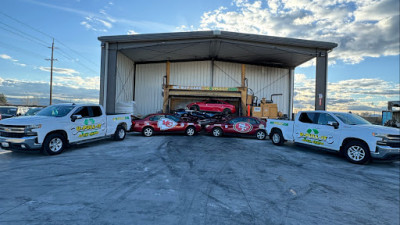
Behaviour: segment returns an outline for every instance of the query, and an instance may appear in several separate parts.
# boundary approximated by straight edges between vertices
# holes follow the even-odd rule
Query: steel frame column
[[[116,97],[116,73],[117,67],[116,69],[117,61],[117,44],[111,44],[105,43],[102,50],[101,69],[101,78],[103,85],[100,86],[100,103],[105,107],[106,113],[111,114],[115,113]]]
[[[315,110],[326,110],[326,106],[327,84],[327,78],[328,60],[328,56],[327,51],[319,51],[317,56],[316,59],[316,76],[315,97]]]

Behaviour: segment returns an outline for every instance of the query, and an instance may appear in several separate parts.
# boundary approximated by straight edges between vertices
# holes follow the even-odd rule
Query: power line
[[[33,27],[28,24],[25,23],[20,21],[19,20],[12,17],[0,11],[0,15],[1,14],[9,18],[10,19],[15,21],[21,24],[30,28],[35,31],[44,35],[50,38],[54,38],[53,37]]]
[[[59,50],[59,54],[64,57],[71,60],[72,61],[77,63],[83,67],[84,67],[89,70],[95,73],[98,73],[98,71],[96,71],[87,66],[79,61],[75,60],[75,58],[70,55],[66,52],[61,49],[57,49]]]
[[[30,54],[30,55],[42,58],[45,58],[46,56],[41,55],[36,52],[30,51],[29,50],[20,48],[11,44],[8,44],[0,41],[0,45],[1,45],[6,48],[13,50],[16,50],[20,52]]]
[[[16,28],[4,23],[0,21],[1,25],[2,23],[3,25],[8,27],[21,33],[28,36],[29,37],[37,41],[38,43],[47,44],[46,42],[29,34]]]
[[[36,42],[34,43],[41,45],[45,47],[47,47],[46,45],[41,42],[39,42],[29,36],[25,36],[19,33],[9,29],[0,26],[0,29],[2,29],[14,34],[20,37],[28,40],[32,42]],[[3,24],[1,21],[0,23]]]
[[[99,67],[99,64],[94,62],[82,55],[78,52],[71,48],[61,41],[46,33],[32,26],[17,19],[5,13],[0,11],[0,14],[12,20],[29,28],[45,36],[53,39],[68,49],[79,57],[84,59],[88,62],[92,64],[97,67]],[[91,71],[95,71],[96,70],[90,69]],[[87,68],[89,67],[85,66],[83,67]],[[84,65],[80,63],[79,63],[77,64]],[[79,62],[77,61],[73,60],[76,62]],[[47,48],[47,45],[46,46]]]
[[[91,63],[96,66],[98,67],[100,66],[96,63],[85,57],[73,49],[69,47],[58,39],[54,39],[58,42],[65,47],[79,56],[84,59],[88,62]]]

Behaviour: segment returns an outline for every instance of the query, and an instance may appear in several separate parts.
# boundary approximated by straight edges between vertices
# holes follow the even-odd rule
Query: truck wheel
[[[265,131],[261,130],[258,130],[256,133],[256,135],[257,139],[262,140],[264,140],[266,137],[266,135]]]
[[[142,132],[143,135],[147,137],[148,137],[152,136],[154,132],[153,128],[149,127],[145,127]]]
[[[213,127],[212,133],[214,137],[218,137],[222,136],[222,129],[218,127],[214,128]]]
[[[231,114],[231,110],[227,108],[225,108],[222,113],[225,115]]]
[[[66,146],[66,142],[65,137],[61,134],[57,133],[53,133],[53,134],[48,135],[44,141],[43,146],[42,153],[45,155],[54,155],[62,153]]]
[[[188,127],[185,132],[187,136],[191,136],[195,135],[196,132],[194,127]]]
[[[124,140],[125,136],[126,136],[126,132],[124,127],[120,125],[119,125],[116,130],[114,136],[114,140],[119,141]]]
[[[351,141],[344,146],[344,154],[347,160],[351,162],[351,163],[360,164],[364,164],[369,162],[371,158],[370,153],[368,146],[364,143],[360,141],[354,140],[355,141]]]
[[[279,146],[283,144],[284,142],[284,138],[281,131],[279,130],[273,130],[270,135],[270,137],[273,143],[274,144]]]

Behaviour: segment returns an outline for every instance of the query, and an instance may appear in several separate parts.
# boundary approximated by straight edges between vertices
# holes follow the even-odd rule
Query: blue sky
[[[341,110],[378,111],[385,108],[388,100],[399,100],[399,0],[328,0],[324,1],[302,0],[280,0],[258,1],[234,0],[192,1],[174,0],[170,1],[84,0],[4,0],[0,12],[0,93],[5,93],[13,102],[23,101],[27,95],[33,98],[46,98],[48,94],[49,70],[50,63],[44,59],[50,57],[51,36],[55,38],[55,56],[54,97],[62,100],[73,101],[98,101],[100,52],[100,43],[97,39],[98,36],[216,29],[239,32],[336,42],[340,45],[330,53],[330,65],[328,71],[328,110]],[[315,72],[314,60],[296,68],[295,109],[312,109]]]

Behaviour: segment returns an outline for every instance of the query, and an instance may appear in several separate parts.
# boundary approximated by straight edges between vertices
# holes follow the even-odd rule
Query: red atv
[[[235,113],[236,111],[235,106],[224,101],[218,100],[206,100],[208,101],[197,102],[188,104],[187,107],[188,109],[200,111],[220,112],[227,114]]]

